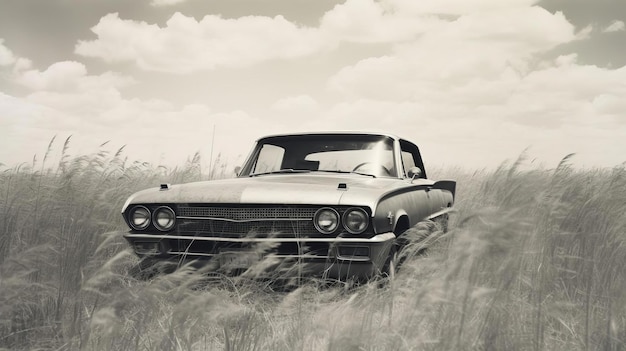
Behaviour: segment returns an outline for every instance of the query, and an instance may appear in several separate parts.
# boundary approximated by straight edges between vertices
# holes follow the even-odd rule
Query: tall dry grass
[[[464,350],[468,349],[571,350],[626,350],[626,208],[626,168],[583,170],[573,168],[569,157],[554,169],[522,167],[523,159],[491,171],[438,170],[438,177],[458,179],[457,216],[448,231],[423,255],[410,255],[394,281],[382,287],[375,283],[351,287],[310,282],[290,292],[275,292],[258,281],[199,274],[190,267],[146,281],[137,281],[126,273],[136,261],[118,232],[126,229],[118,211],[131,192],[164,182],[177,183],[216,176],[201,173],[199,156],[192,157],[183,168],[169,169],[127,160],[121,150],[80,156],[68,156],[68,141],[64,143],[58,165],[46,165],[55,146],[52,142],[43,160],[2,170],[0,178],[0,348],[12,349],[161,350]],[[420,223],[412,232],[437,230],[428,223]]]

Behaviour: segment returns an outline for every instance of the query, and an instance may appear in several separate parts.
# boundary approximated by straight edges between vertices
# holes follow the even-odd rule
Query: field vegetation
[[[28,164],[0,168],[0,349],[109,350],[622,350],[626,348],[626,170],[623,165],[610,169],[578,169],[568,155],[556,168],[529,167],[523,156],[494,170],[430,169],[432,179],[442,178],[458,180],[457,210],[448,233],[440,236],[424,255],[409,255],[394,281],[382,286],[379,282],[352,286],[311,281],[289,291],[275,291],[259,281],[199,274],[189,267],[142,282],[127,273],[137,261],[119,232],[127,230],[119,211],[130,193],[165,182],[174,183],[228,176],[231,167],[216,160],[213,173],[202,174],[198,154],[175,170],[127,160],[122,148],[114,153],[103,148],[97,154],[69,156],[69,138],[59,151],[52,142],[43,158]],[[416,232],[438,230],[426,221],[411,230]],[[52,157],[61,161],[50,165]]]

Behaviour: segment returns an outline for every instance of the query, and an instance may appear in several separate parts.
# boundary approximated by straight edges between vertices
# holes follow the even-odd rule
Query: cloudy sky
[[[107,140],[113,151],[123,145],[130,159],[177,166],[198,151],[207,164],[212,150],[239,164],[256,138],[273,133],[330,130],[368,130],[392,132],[419,144],[428,165],[459,165],[471,168],[495,167],[506,159],[514,159],[525,149],[533,162],[553,168],[564,155],[576,152],[575,163],[583,167],[610,167],[626,162],[626,0],[140,0],[0,0],[0,163],[10,166],[42,157],[52,136],[58,135],[53,152],[59,154],[64,140],[72,134],[70,151],[76,154],[91,153]]]

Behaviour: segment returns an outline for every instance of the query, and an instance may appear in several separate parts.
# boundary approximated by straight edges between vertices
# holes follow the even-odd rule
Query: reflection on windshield
[[[252,160],[247,162],[245,175],[255,175],[298,170],[355,173],[370,175],[378,177],[395,177],[396,175],[393,153],[393,142],[389,137],[370,135],[359,135],[340,134],[336,135],[315,135],[285,136],[263,139],[258,144]]]

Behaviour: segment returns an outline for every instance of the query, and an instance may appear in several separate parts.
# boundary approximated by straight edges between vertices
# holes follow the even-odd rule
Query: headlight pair
[[[367,213],[362,208],[348,208],[343,214],[341,221],[345,230],[352,234],[358,234],[362,233],[367,229],[369,221]],[[317,210],[314,216],[314,225],[319,232],[323,234],[330,234],[336,231],[340,224],[340,217],[338,212],[332,208],[326,207]]]
[[[128,221],[131,227],[136,230],[145,230],[150,226],[151,222],[157,230],[164,231],[169,231],[175,226],[176,218],[174,211],[169,206],[163,206],[159,207],[151,214],[150,210],[147,207],[139,205],[132,208],[131,209],[128,216]]]

